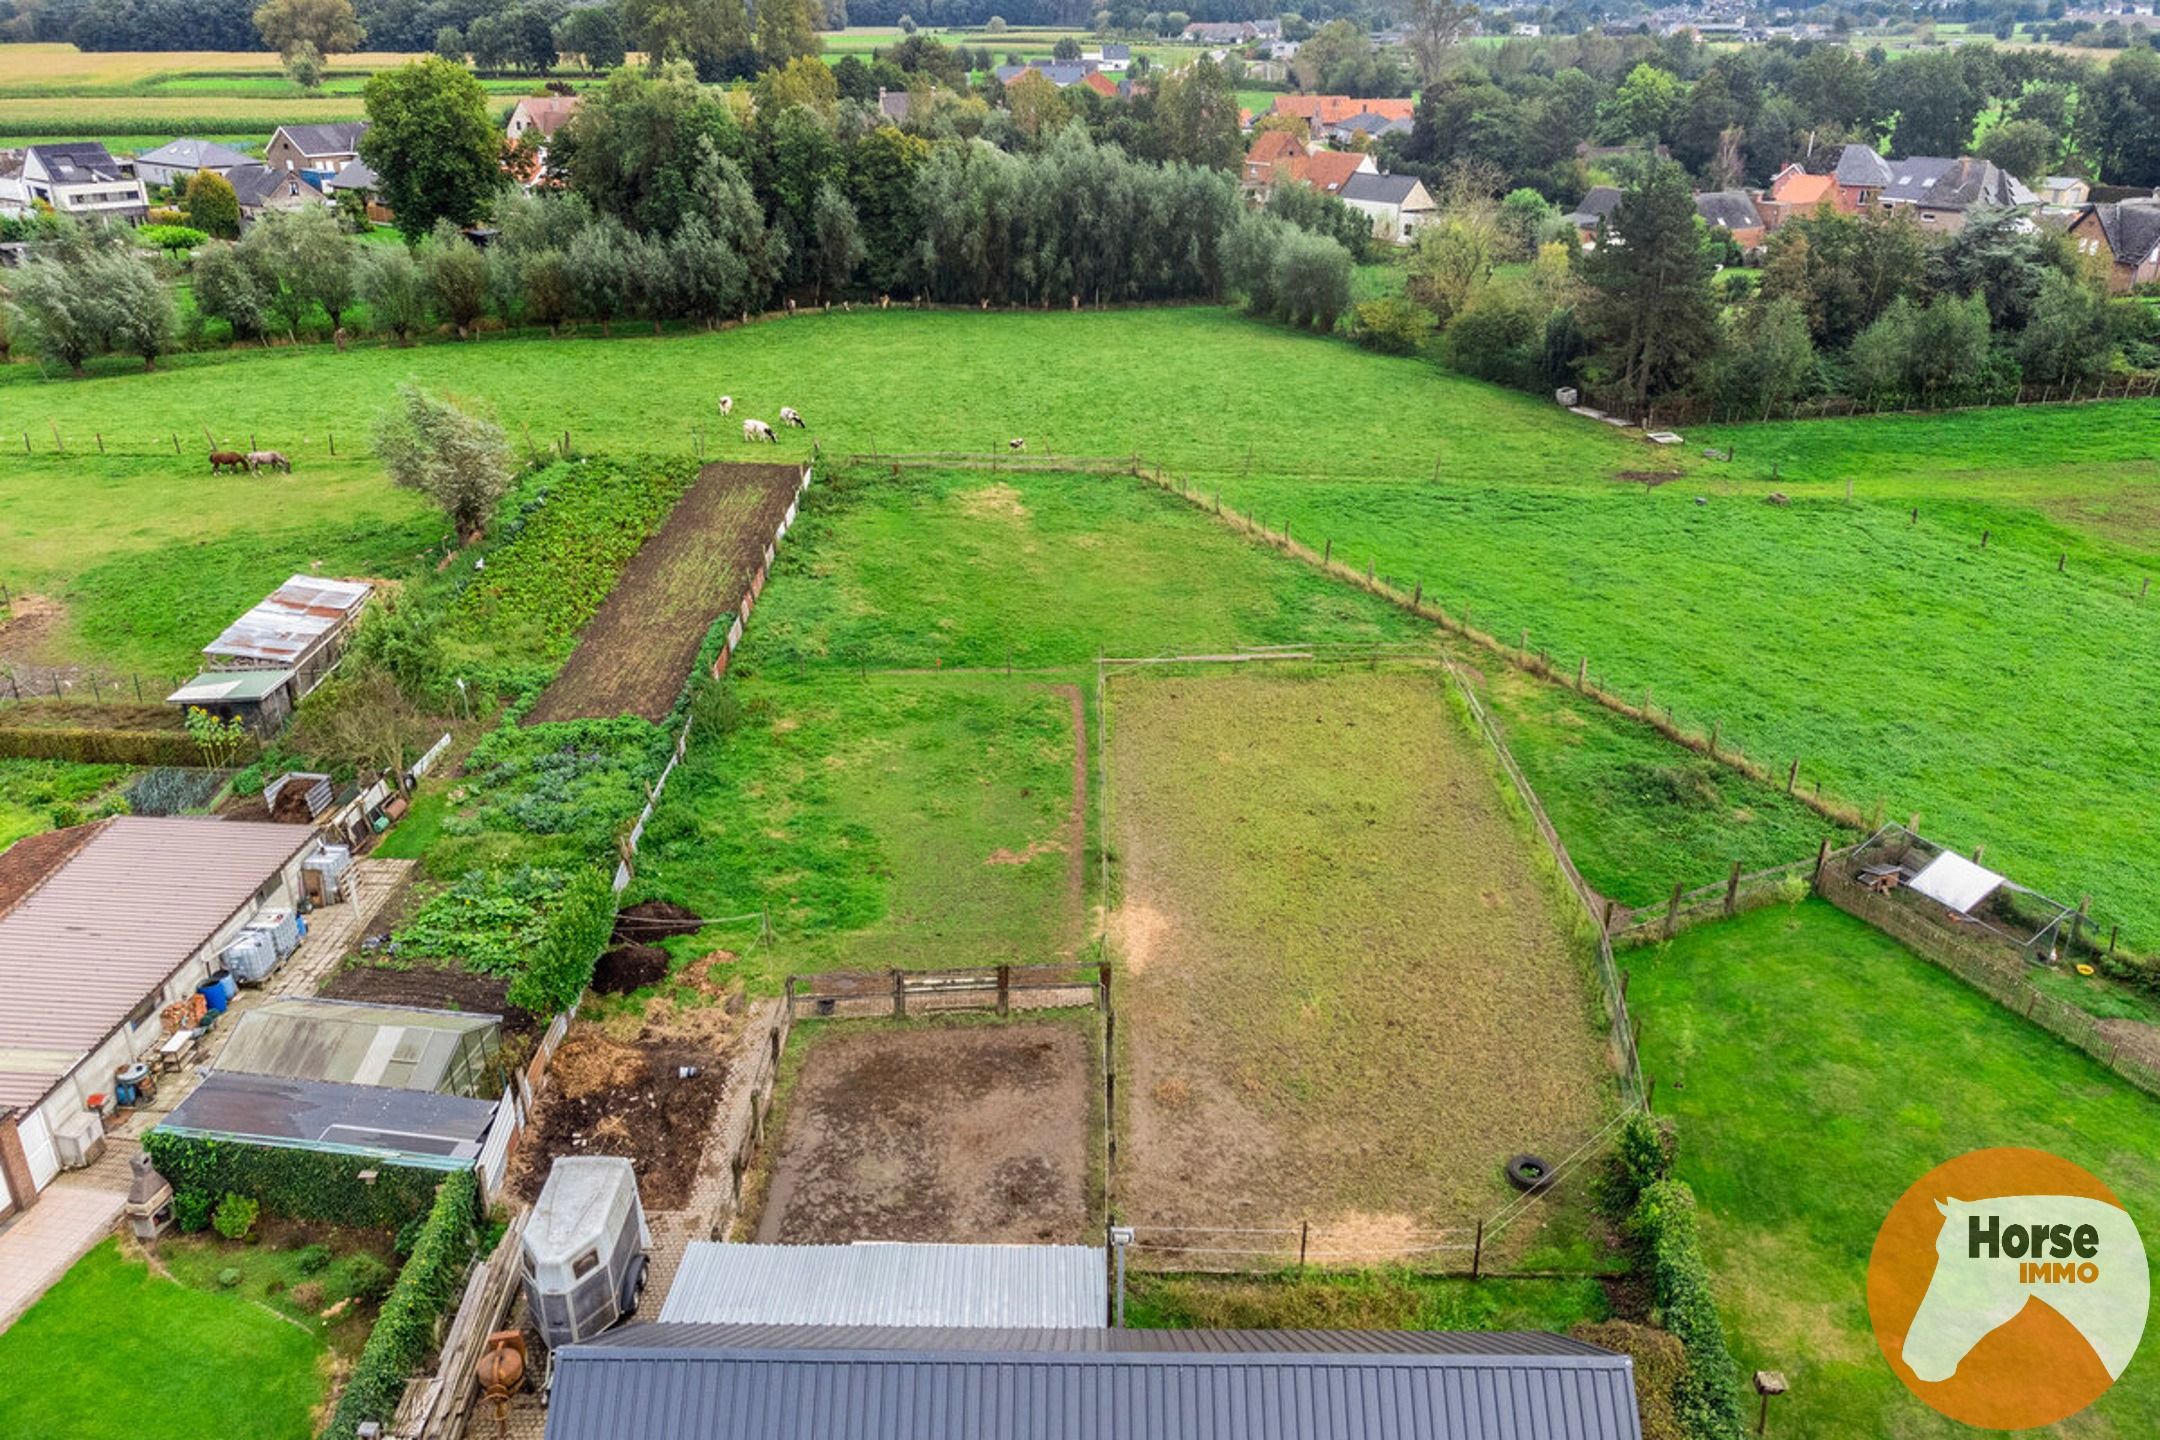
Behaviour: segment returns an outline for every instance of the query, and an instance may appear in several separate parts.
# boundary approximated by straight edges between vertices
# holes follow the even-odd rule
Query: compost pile
[[[706,1136],[722,1096],[723,1054],[710,1044],[645,1031],[631,1044],[613,1039],[591,1025],[576,1025],[558,1049],[549,1068],[547,1089],[522,1153],[523,1165],[517,1188],[523,1199],[536,1198],[554,1158],[567,1155],[604,1155],[631,1158],[638,1174],[640,1193],[648,1210],[683,1209],[699,1172]]]

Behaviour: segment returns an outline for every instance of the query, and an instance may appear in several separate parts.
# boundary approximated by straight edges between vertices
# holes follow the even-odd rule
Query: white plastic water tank
[[[281,958],[272,933],[268,929],[251,926],[244,929],[220,954],[220,962],[240,984],[258,984],[276,970]]]
[[[296,913],[290,910],[275,909],[260,911],[245,929],[265,931],[271,936],[280,959],[290,955],[297,946],[300,938]]]

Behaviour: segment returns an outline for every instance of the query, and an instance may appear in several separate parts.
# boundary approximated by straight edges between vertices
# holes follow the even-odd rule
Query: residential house
[[[1409,134],[1414,128],[1413,120],[1388,116],[1369,111],[1365,111],[1339,122],[1324,126],[1322,133],[1330,143],[1347,146],[1369,142],[1387,134]]]
[[[1282,95],[1275,98],[1269,113],[1292,116],[1304,122],[1312,138],[1320,138],[1332,127],[1360,118],[1412,123],[1415,115],[1415,101],[1407,98],[1360,98],[1343,95]]]
[[[1194,22],[1187,25],[1181,35],[1185,40],[1208,45],[1239,46],[1261,40],[1272,40],[1280,36],[1280,22],[1273,19],[1221,22]]]
[[[1756,202],[1766,228],[1774,229],[1795,216],[1811,215],[1826,202],[1835,210],[1844,210],[1844,197],[1833,175],[1812,174],[1796,164],[1789,164],[1773,176],[1769,189]]]
[[[1289,177],[1303,181],[1328,194],[1339,196],[1353,175],[1377,173],[1377,164],[1369,153],[1321,150],[1312,152],[1300,163],[1295,164]]]
[[[1589,246],[1595,243],[1597,231],[1602,223],[1618,206],[1622,197],[1620,189],[1613,186],[1594,186],[1585,195],[1575,210],[1562,217],[1577,229],[1582,245]]]
[[[29,194],[22,176],[27,155],[23,149],[0,149],[0,216],[21,216],[29,213],[31,209]]]
[[[1694,197],[1698,215],[1714,230],[1728,234],[1743,251],[1758,249],[1763,242],[1767,226],[1752,197],[1741,189],[1698,193]]]
[[[1241,173],[1241,187],[1247,191],[1264,193],[1272,188],[1279,175],[1286,177],[1294,176],[1309,155],[1308,147],[1291,134],[1272,129],[1256,136],[1245,157]]]
[[[1375,238],[1398,244],[1407,243],[1413,238],[1416,229],[1436,218],[1437,208],[1432,196],[1416,177],[1361,171],[1350,176],[1339,192],[1345,203],[1371,217]]]
[[[2138,285],[2160,280],[2160,199],[2094,204],[2069,226],[2067,233],[2083,254],[2109,257],[2111,264],[2109,280],[2111,292],[2123,293]]]
[[[2039,197],[2014,176],[1987,161],[1974,158],[1909,157],[1889,161],[1893,181],[1879,192],[1877,203],[1884,207],[1912,206],[1923,229],[1951,232],[1963,227],[1968,210],[1985,207],[2037,205]]]
[[[1120,74],[1129,69],[1132,57],[1130,44],[1120,43],[1104,43],[1098,47],[1083,51],[1082,59],[1093,64],[1099,69],[1110,74]]]
[[[1874,205],[1882,192],[1892,184],[1893,178],[1889,162],[1870,146],[1862,144],[1846,144],[1841,151],[1832,175],[1839,195],[1835,207],[1843,213],[1857,213]]]
[[[320,846],[312,827],[193,817],[165,818],[121,816],[20,839],[0,857],[0,985],[11,998],[0,1010],[0,1215],[32,1204],[64,1163],[83,1163],[104,1137],[103,1116],[112,1113],[115,1074],[167,1039],[163,1008],[190,999],[221,963],[220,954],[264,911],[292,912],[300,895],[302,862]]]
[[[243,222],[250,222],[270,211],[292,211],[327,204],[327,194],[304,172],[274,170],[265,165],[250,162],[225,171],[225,177],[233,187]]]
[[[35,145],[24,148],[11,188],[15,203],[17,214],[45,203],[57,212],[82,217],[102,217],[133,221],[145,219],[148,208],[147,195],[130,162],[115,159],[101,142],[72,142],[63,144]]]
[[[271,169],[305,174],[316,185],[327,181],[359,156],[358,145],[368,125],[365,121],[280,126],[265,150],[265,164]]]
[[[235,167],[251,163],[248,156],[229,147],[205,140],[180,138],[135,157],[134,166],[137,178],[148,188],[183,187],[197,172],[208,171],[224,175]]]
[[[581,96],[547,96],[521,98],[514,107],[506,127],[506,137],[515,143],[532,133],[536,145],[544,150],[546,143],[579,108]]]
[[[363,161],[356,159],[347,164],[319,187],[327,198],[334,202],[341,195],[349,192],[359,194],[371,203],[379,190],[379,176]]]
[[[1119,83],[1112,80],[1099,69],[1090,68],[1078,83],[1107,99],[1116,98],[1120,92]]]
[[[2086,205],[2091,199],[2091,183],[2084,178],[2071,176],[2047,176],[2036,189],[2041,201],[2048,205],[2073,207]]]
[[[1000,84],[1009,84],[1032,71],[1039,73],[1061,90],[1084,81],[1088,75],[1094,73],[1093,67],[1085,62],[1050,61],[1038,60],[1025,65],[1005,65],[997,67],[994,73]]]
[[[1641,1430],[1630,1358],[1560,1334],[1536,1332],[1259,1331],[824,1325],[692,1324],[664,1321],[623,1327],[555,1351],[544,1440],[745,1440],[784,1433],[828,1440],[950,1440],[993,1435],[1000,1440],[1467,1440],[1566,1436],[1573,1440],[1637,1440]]]

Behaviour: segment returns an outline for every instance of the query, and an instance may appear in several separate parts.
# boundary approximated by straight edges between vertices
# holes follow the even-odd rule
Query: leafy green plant
[[[1727,1440],[1740,1432],[1742,1421],[1738,1374],[1715,1304],[1697,1230],[1695,1196],[1685,1182],[1667,1178],[1645,1187],[1627,1227],[1641,1251],[1651,1284],[1653,1317],[1682,1343],[1688,1363],[1673,1388],[1675,1414],[1691,1440]]]
[[[294,1263],[299,1273],[308,1276],[316,1275],[328,1267],[333,1257],[328,1245],[314,1243],[304,1247],[295,1253]]]
[[[352,1257],[345,1265],[345,1277],[348,1293],[364,1300],[373,1301],[381,1299],[390,1289],[396,1277],[396,1271],[386,1262],[373,1255],[363,1253]]]
[[[228,1191],[219,1202],[213,1220],[213,1225],[218,1234],[228,1240],[239,1242],[250,1238],[260,1213],[261,1205],[255,1198]]]
[[[250,739],[245,722],[237,715],[222,719],[200,706],[188,706],[185,715],[186,731],[200,751],[206,763],[215,768],[228,768]]]
[[[207,243],[211,237],[203,231],[181,224],[150,224],[137,227],[132,236],[138,244],[176,252],[188,251]]]
[[[217,1272],[217,1281],[223,1288],[233,1288],[238,1286],[242,1278],[242,1272],[236,1267],[224,1267]]]
[[[382,1307],[366,1345],[325,1432],[327,1440],[353,1440],[361,1421],[388,1421],[402,1395],[407,1377],[424,1361],[434,1345],[436,1321],[454,1302],[478,1242],[478,1186],[471,1171],[458,1171],[441,1181],[419,1238]]]
[[[264,1214],[353,1225],[394,1227],[426,1211],[442,1172],[365,1158],[178,1135],[158,1128],[145,1135],[142,1146],[175,1189],[175,1217],[185,1231],[194,1213],[201,1215],[193,1230],[207,1227],[219,1197],[234,1193],[256,1200]],[[361,1181],[360,1171],[374,1171],[373,1182]]]
[[[174,1218],[176,1226],[183,1233],[192,1234],[208,1229],[215,1202],[214,1196],[205,1190],[176,1188],[174,1199]]]

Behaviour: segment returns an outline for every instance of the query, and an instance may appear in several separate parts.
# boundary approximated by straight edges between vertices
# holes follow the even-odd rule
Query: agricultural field
[[[1997,1146],[2039,1147],[2094,1170],[2141,1219],[2160,1210],[2160,1102],[1827,902],[1810,900],[1687,931],[1662,948],[1629,952],[1631,1008],[1642,1023],[1642,1066],[1658,1080],[1658,1109],[1679,1121],[1679,1174],[1695,1188],[1715,1291],[1741,1370],[1782,1369],[1792,1383],[1772,1418],[1772,1433],[1814,1440],[1848,1436],[1944,1437],[1972,1433],[1937,1416],[1903,1388],[1882,1360],[1868,1326],[1863,1277],[1876,1230],[1898,1196],[1931,1167],[1966,1150]],[[2160,1357],[2147,1348],[2091,1410],[2048,1432],[2082,1440],[2149,1434],[2160,1428]]]
[[[891,1240],[967,1243],[1082,1243],[1099,1234],[1102,1085],[1091,1014],[1080,1019],[804,1022],[790,1036],[765,1174],[754,1177],[754,1218],[746,1214],[743,1237],[766,1243],[820,1244]]]
[[[715,464],[705,467],[656,532],[638,548],[580,634],[578,645],[529,715],[534,722],[636,715],[657,722],[672,710],[714,619],[734,608],[749,591],[764,553],[796,492],[802,472],[794,465]]]
[[[1119,965],[1121,1143],[1113,1190],[1122,1213],[1141,1227],[1313,1224],[1319,1252],[1389,1257],[1435,1227],[1465,1227],[1509,1201],[1503,1166],[1515,1153],[1566,1157],[1609,1119],[1611,1092],[1586,958],[1534,836],[1503,801],[1493,764],[1451,703],[1438,670],[1348,666],[1332,671],[1209,669],[1117,676],[1108,692],[1108,821],[1118,860],[1118,897],[1106,925]]]
[[[178,1238],[161,1245],[153,1268],[133,1247],[108,1239],[83,1259],[0,1337],[0,1438],[26,1440],[62,1435],[88,1440],[194,1440],[213,1434],[244,1440],[285,1440],[312,1432],[335,1365],[350,1365],[367,1337],[369,1306],[332,1322],[319,1313],[363,1288],[378,1296],[392,1274],[386,1257],[363,1251],[323,1255],[321,1267],[297,1241],[289,1248],[235,1246],[205,1239]],[[83,1357],[80,1364],[52,1364],[55,1356]]]

